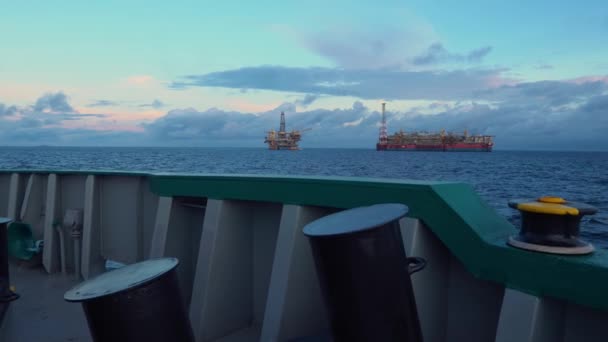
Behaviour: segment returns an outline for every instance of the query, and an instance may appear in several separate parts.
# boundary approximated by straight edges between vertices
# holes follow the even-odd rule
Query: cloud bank
[[[377,70],[356,70],[314,67],[304,68],[273,66],[261,66],[259,67],[249,67],[200,75],[189,75],[171,83],[170,87],[174,89],[183,89],[191,87],[216,87],[236,89],[255,89],[335,96],[350,96],[366,99],[406,100],[410,99],[445,100],[459,100],[468,99],[492,86],[508,83],[508,80],[501,78],[501,69],[477,69],[446,71],[415,71]]]
[[[378,108],[369,108],[357,101],[349,108],[296,111],[296,105],[307,98],[284,103],[273,110],[259,113],[248,113],[211,108],[204,110],[189,108],[171,110],[158,119],[140,124],[142,132],[98,131],[65,127],[66,122],[85,119],[92,116],[75,112],[64,96],[45,94],[32,106],[20,107],[0,103],[0,144],[21,145],[49,144],[53,145],[170,146],[264,147],[262,138],[268,129],[278,129],[280,111],[286,111],[288,129],[313,128],[304,134],[302,147],[350,147],[373,148],[377,138],[380,115]],[[403,112],[388,104],[388,126],[391,133],[400,130],[439,130],[462,131],[466,129],[471,133],[496,135],[496,149],[553,150],[607,150],[608,143],[608,87],[603,77],[595,77],[585,81],[543,81],[501,86],[483,92],[480,96],[486,100],[439,101]],[[104,119],[103,115],[96,115],[97,119]]]

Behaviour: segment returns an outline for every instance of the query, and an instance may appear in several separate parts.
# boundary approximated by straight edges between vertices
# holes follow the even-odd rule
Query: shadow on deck
[[[11,285],[16,286],[16,291],[21,297],[10,305],[0,332],[0,341],[7,342],[36,342],[40,341],[57,342],[64,341],[78,342],[91,341],[85,316],[80,304],[69,303],[64,301],[63,294],[78,282],[73,276],[67,276],[60,274],[49,275],[41,267],[31,268],[11,263],[10,268]]]

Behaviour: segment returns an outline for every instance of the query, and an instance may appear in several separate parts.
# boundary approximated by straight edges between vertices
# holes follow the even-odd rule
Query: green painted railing
[[[501,283],[508,287],[537,296],[549,296],[608,311],[608,296],[604,293],[608,287],[608,253],[602,249],[589,256],[560,256],[531,252],[513,248],[506,245],[507,238],[518,231],[505,218],[499,215],[482,200],[469,185],[458,183],[386,180],[380,179],[300,177],[286,177],[197,175],[152,175],[151,182],[152,191],[162,196],[200,196],[218,199],[235,199],[342,208],[347,208],[385,202],[405,203],[410,209],[408,216],[420,219],[476,277]]]
[[[604,294],[608,286],[608,252],[601,249],[588,256],[560,256],[531,252],[513,248],[506,245],[507,237],[518,232],[505,218],[499,215],[480,198],[469,185],[458,183],[409,181],[377,179],[325,177],[282,177],[278,176],[157,174],[110,172],[65,171],[61,174],[87,174],[149,176],[151,191],[161,196],[185,196],[284,203],[290,204],[343,208],[347,208],[378,203],[396,202],[406,204],[410,209],[408,216],[420,219],[447,247],[465,266],[468,271],[479,278],[501,283],[508,287],[537,296],[549,296],[608,311],[608,296]],[[50,171],[35,171],[39,173],[50,173]]]

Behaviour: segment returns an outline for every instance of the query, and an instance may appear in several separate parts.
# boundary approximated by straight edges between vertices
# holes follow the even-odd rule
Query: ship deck
[[[15,286],[20,298],[10,303],[8,310],[10,314],[6,315],[0,333],[0,340],[8,342],[16,341],[23,342],[37,342],[41,341],[54,342],[79,342],[92,341],[81,305],[64,301],[63,294],[78,282],[73,276],[65,276],[60,273],[48,275],[41,266],[33,268],[11,262],[9,267],[11,284]]]
[[[0,327],[0,342],[88,342],[92,340],[81,304],[67,302],[63,299],[64,293],[80,282],[71,275],[66,276],[60,273],[48,274],[40,265],[35,268],[19,265],[11,260],[10,267],[10,283],[15,286],[20,298],[10,303],[8,310]],[[254,341],[261,334],[259,325],[230,334],[218,340],[218,342],[231,342]]]

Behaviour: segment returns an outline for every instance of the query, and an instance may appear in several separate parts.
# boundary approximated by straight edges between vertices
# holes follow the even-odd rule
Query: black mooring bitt
[[[314,221],[304,227],[303,231],[310,241],[324,299],[328,309],[333,340],[337,342],[348,341],[397,341],[418,342],[423,340],[410,278],[411,274],[424,268],[426,262],[420,258],[407,258],[403,245],[398,220],[407,214],[409,208],[402,204],[380,204],[342,211]]]
[[[13,301],[19,298],[18,294],[11,291],[10,286],[9,266],[8,239],[8,224],[13,221],[8,218],[0,217],[0,323],[9,302]]]
[[[84,310],[93,340],[97,342],[124,341],[182,341],[187,342],[194,341],[193,333],[187,313],[180,292],[176,271],[178,260],[174,258],[161,258],[148,260],[107,272],[80,284],[68,291],[64,296],[65,300],[72,302],[81,302]]]
[[[0,217],[0,327],[1,327],[10,303],[11,302],[19,298],[19,295],[11,290],[10,285],[9,268],[8,259],[9,261],[8,244],[8,225],[12,220],[4,217]]]
[[[521,228],[518,234],[509,237],[507,243],[513,247],[538,252],[566,255],[582,255],[592,253],[596,250],[592,244],[579,238],[581,220],[583,216],[595,214],[599,209],[586,203],[567,201],[560,197],[544,196],[536,199],[520,199],[510,200],[508,205],[521,213]]]

